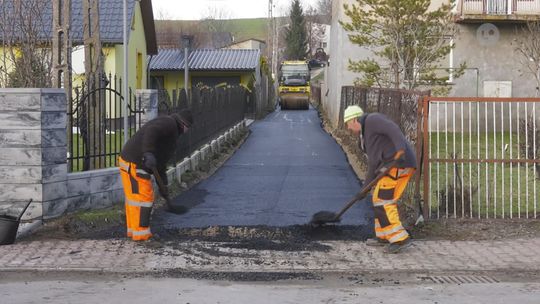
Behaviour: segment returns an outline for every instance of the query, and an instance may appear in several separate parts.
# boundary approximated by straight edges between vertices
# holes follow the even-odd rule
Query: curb
[[[253,120],[247,120],[245,119],[238,123],[222,134],[207,143],[187,157],[175,166],[167,170],[167,175],[170,185],[174,182],[181,184],[182,182],[181,178],[184,173],[188,171],[195,171],[200,169],[200,164],[205,161],[210,159],[221,151],[221,146],[227,142],[225,141],[231,140],[243,131],[247,129],[247,127],[253,123]]]

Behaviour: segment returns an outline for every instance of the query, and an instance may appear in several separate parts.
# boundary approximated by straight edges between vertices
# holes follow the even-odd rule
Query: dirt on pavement
[[[263,226],[243,227],[220,227],[168,229],[155,223],[151,226],[155,236],[148,246],[158,248],[164,245],[173,245],[178,242],[194,240],[214,242],[227,242],[228,247],[264,250],[290,251],[329,250],[326,246],[318,241],[331,240],[363,241],[373,228],[362,226],[336,226],[332,225],[315,229],[308,225],[298,225],[280,228]],[[491,240],[513,238],[525,238],[538,237],[540,233],[540,222],[536,219],[446,219],[429,221],[420,226],[413,226],[415,217],[412,210],[410,210],[411,219],[403,220],[414,239],[461,240]],[[47,221],[43,226],[33,233],[22,238],[23,240],[74,239],[112,239],[125,237],[125,219],[123,203],[112,207],[98,210],[82,211],[66,215],[54,220]],[[186,173],[182,178],[183,184],[170,187],[171,197],[174,197],[212,175],[234,152],[244,142],[248,135],[247,132],[235,141],[228,144],[222,153],[203,166],[203,170]],[[356,142],[342,130],[332,130],[323,123],[325,130],[330,133],[343,148],[353,168],[362,179],[364,170],[363,161],[356,156],[359,152]],[[156,203],[156,209],[164,209],[164,201],[160,199]]]

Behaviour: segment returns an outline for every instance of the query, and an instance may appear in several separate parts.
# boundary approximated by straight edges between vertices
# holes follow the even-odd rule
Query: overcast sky
[[[268,0],[152,0],[155,19],[172,19],[195,20],[209,16],[209,12],[218,12],[217,14],[229,18],[256,18],[267,17],[268,13]],[[292,0],[274,0],[274,15],[282,15],[287,13],[290,7]],[[317,0],[300,0],[305,10],[306,6],[314,6]],[[214,17],[216,13],[211,13]]]

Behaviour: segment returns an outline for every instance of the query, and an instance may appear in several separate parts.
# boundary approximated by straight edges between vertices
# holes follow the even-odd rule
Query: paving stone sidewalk
[[[322,242],[320,247],[328,250],[296,251],[258,250],[242,248],[234,243],[221,243],[194,241],[156,248],[126,240],[41,241],[22,241],[12,245],[0,246],[0,271],[19,270],[91,271],[148,273],[172,270],[189,271],[232,272],[307,272],[312,271],[331,272],[396,271],[540,271],[540,238],[490,241],[415,241],[413,246],[400,254],[398,259],[393,255],[384,254],[381,248],[366,246],[363,242],[353,241],[334,241]]]

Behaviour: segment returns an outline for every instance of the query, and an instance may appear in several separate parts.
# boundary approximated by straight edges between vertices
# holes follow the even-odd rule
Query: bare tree
[[[313,55],[316,49],[320,46],[324,39],[325,35],[326,27],[324,23],[325,16],[321,15],[318,9],[314,7],[308,7],[305,11],[306,28],[308,35],[308,54]]]
[[[320,17],[320,22],[325,24],[329,24],[331,23],[332,15],[332,0],[318,0],[316,5],[316,9],[317,13]]]
[[[50,2],[38,0],[28,0],[24,1],[0,1],[0,38],[2,45],[3,51],[0,57],[0,87],[51,87],[51,40],[48,34],[50,29],[50,25],[45,18],[44,12],[50,9]]]
[[[534,21],[532,22],[528,22],[526,26],[516,32],[516,36],[515,45],[516,43],[515,50],[519,55],[521,65],[524,73],[532,77],[536,82],[536,89],[535,87],[536,96],[540,96],[540,21]]]
[[[169,11],[163,8],[159,8],[155,14],[155,20],[169,20],[173,19],[172,16]]]

